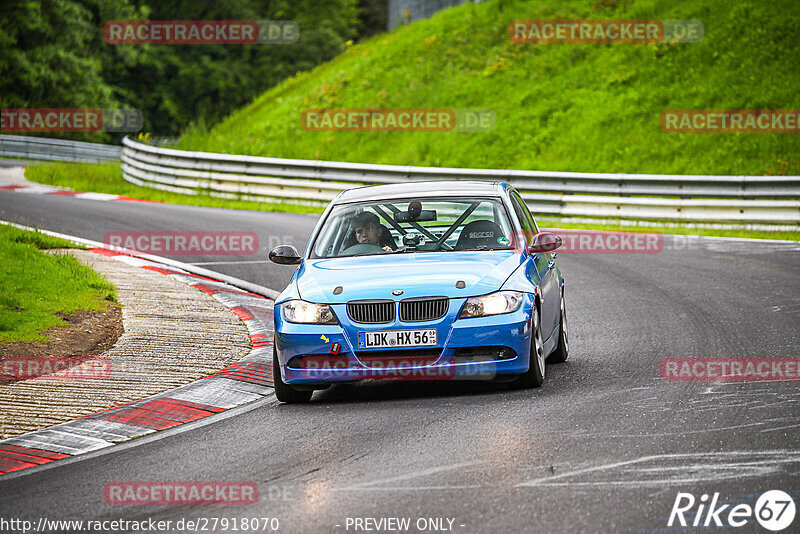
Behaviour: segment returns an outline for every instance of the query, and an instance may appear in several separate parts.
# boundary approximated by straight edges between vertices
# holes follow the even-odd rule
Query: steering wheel
[[[381,246],[370,243],[360,243],[351,246],[341,251],[340,254],[344,256],[349,255],[357,255],[370,254],[378,252],[384,252]]]

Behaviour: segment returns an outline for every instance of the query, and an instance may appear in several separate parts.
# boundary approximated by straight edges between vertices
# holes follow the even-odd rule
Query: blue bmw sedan
[[[518,192],[507,183],[436,181],[362,187],[341,192],[323,212],[302,257],[292,245],[277,246],[268,256],[278,264],[299,264],[289,284],[275,301],[273,374],[277,399],[283,402],[308,402],[314,391],[337,383],[379,379],[431,380],[508,380],[518,387],[540,387],[544,380],[546,359],[557,364],[568,357],[568,335],[563,278],[554,258],[562,240],[551,232],[542,232]]]

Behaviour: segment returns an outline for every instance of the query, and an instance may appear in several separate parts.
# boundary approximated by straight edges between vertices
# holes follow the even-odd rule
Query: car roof
[[[375,200],[384,200],[413,197],[418,198],[441,197],[465,197],[478,196],[499,197],[509,185],[501,182],[441,180],[443,181],[412,181],[387,185],[367,186],[349,189],[341,193],[337,200],[337,204]]]

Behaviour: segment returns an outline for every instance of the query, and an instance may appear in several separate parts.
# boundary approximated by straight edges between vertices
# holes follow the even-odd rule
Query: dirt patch
[[[56,314],[64,321],[65,325],[51,328],[44,335],[55,340],[51,342],[35,343],[0,343],[0,383],[7,383],[37,377],[37,369],[48,370],[74,366],[98,356],[112,347],[123,332],[123,326],[121,308],[115,304],[108,304],[103,310],[80,310],[68,315]]]

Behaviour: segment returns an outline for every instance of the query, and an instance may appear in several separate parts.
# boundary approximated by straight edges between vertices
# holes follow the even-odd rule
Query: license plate
[[[379,348],[414,347],[419,346],[432,346],[437,344],[437,333],[436,329],[423,329],[421,330],[377,331],[375,332],[358,332],[358,345],[360,349]]]

